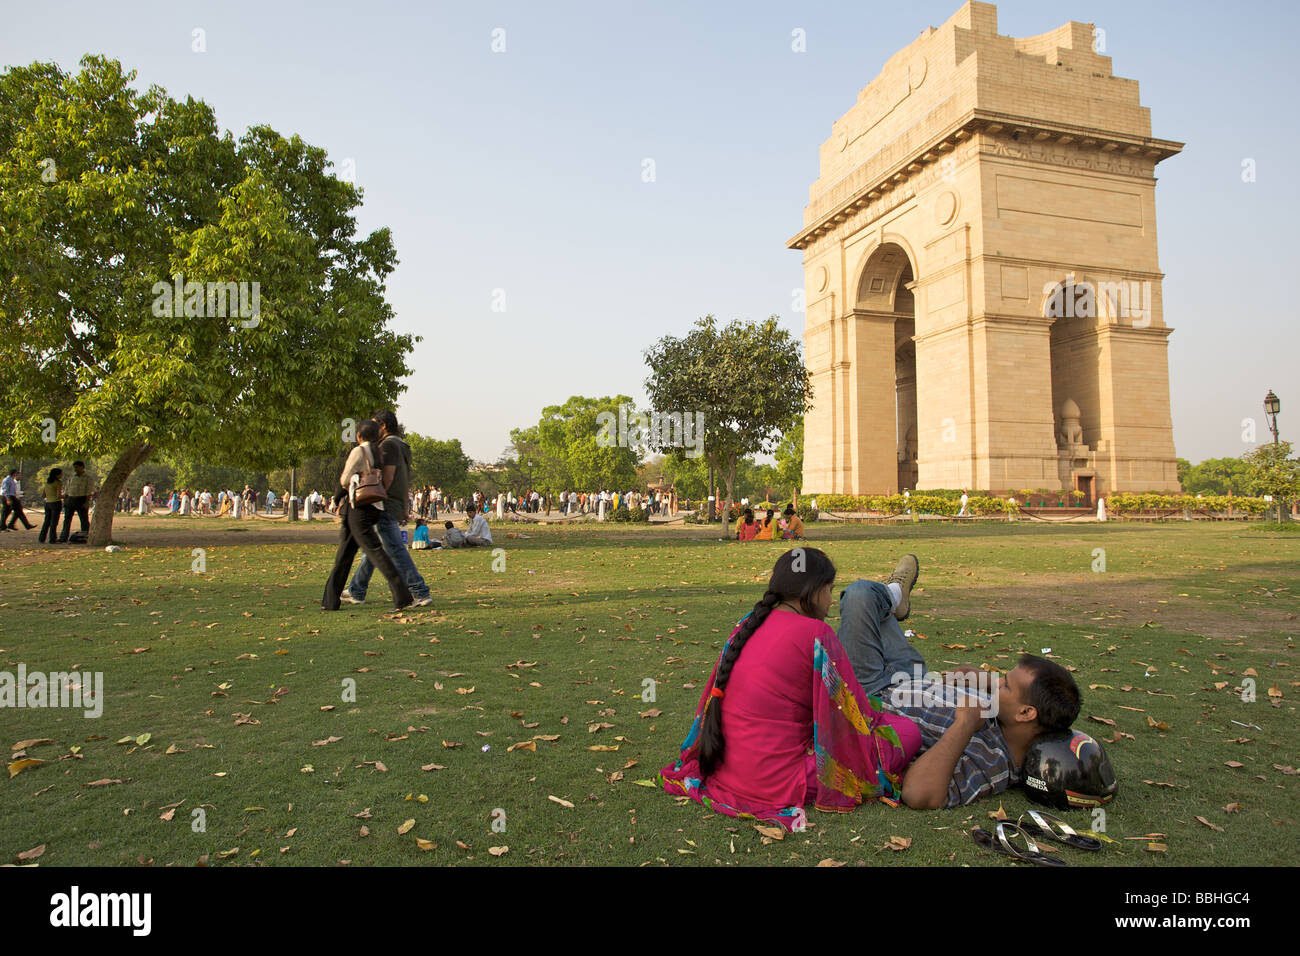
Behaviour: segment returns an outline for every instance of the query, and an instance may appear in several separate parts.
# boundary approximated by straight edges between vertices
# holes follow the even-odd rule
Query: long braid
[[[717,671],[714,686],[724,691],[735,665],[748,640],[765,621],[773,609],[782,599],[782,595],[769,588],[728,643]],[[721,728],[721,698],[707,700],[699,741],[698,758],[702,776],[709,776],[723,756],[725,745]]]

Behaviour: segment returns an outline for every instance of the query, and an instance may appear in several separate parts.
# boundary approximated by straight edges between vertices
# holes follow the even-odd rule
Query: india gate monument
[[[820,147],[820,176],[811,188],[802,230],[786,244],[804,252],[806,307],[805,358],[815,392],[805,423],[803,488],[812,493],[874,494],[932,488],[1081,490],[1088,501],[1116,491],[1177,490],[1164,322],[1156,234],[1154,166],[1181,151],[1182,143],[1155,138],[1135,80],[1114,76],[1090,25],[1072,22],[1037,37],[1015,38],[998,35],[996,6],[972,1],[890,58]]]

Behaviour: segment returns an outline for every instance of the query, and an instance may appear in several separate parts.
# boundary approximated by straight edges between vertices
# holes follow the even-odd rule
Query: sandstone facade
[[[820,147],[820,177],[812,186],[802,229],[787,245],[803,251],[806,288],[805,356],[816,394],[805,421],[804,490],[816,493],[884,493],[911,487],[1002,490],[1080,488],[1089,499],[1115,491],[1177,490],[1163,310],[1155,224],[1155,164],[1179,152],[1183,144],[1152,138],[1149,111],[1140,105],[1137,81],[1112,76],[1110,58],[1094,51],[1093,27],[1073,22],[1038,37],[999,37],[995,5],[972,2],[892,57]]]

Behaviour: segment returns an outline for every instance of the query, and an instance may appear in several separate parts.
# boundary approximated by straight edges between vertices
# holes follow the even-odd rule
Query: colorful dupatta
[[[882,713],[880,699],[863,695],[846,654],[835,633],[828,628],[822,636],[813,638],[807,676],[811,686],[812,724],[810,731],[816,770],[816,785],[809,787],[806,800],[822,811],[849,812],[864,801],[879,799],[896,805],[901,797],[901,775],[911,757],[890,721],[898,719]],[[804,807],[740,807],[723,802],[710,793],[707,780],[702,777],[698,759],[698,742],[707,708],[717,704],[711,694],[720,664],[736,631],[732,631],[702,692],[690,730],[682,745],[679,759],[662,770],[658,778],[666,792],[687,796],[713,811],[743,819],[755,819],[778,824],[789,830],[803,829]]]

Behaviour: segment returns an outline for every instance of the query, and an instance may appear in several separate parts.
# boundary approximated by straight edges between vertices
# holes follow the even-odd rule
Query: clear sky
[[[471,457],[493,461],[507,445],[509,428],[535,423],[543,407],[577,395],[643,394],[643,350],[663,334],[683,334],[701,314],[756,319],[775,314],[798,335],[804,318],[793,311],[792,290],[803,287],[801,254],[783,245],[800,227],[822,140],[889,56],[958,10],[959,0],[896,2],[412,2],[70,2],[0,0],[0,66],[53,60],[71,71],[87,51],[109,55],[176,97],[201,97],[236,135],[261,122],[325,148],[336,162],[351,161],[365,196],[360,228],[392,227],[401,263],[388,284],[399,330],[423,335],[398,412],[409,428],[440,438],[460,438]],[[1184,141],[1184,152],[1158,166],[1157,212],[1166,322],[1174,328],[1169,350],[1175,440],[1179,456],[1195,461],[1244,453],[1241,420],[1254,416],[1265,439],[1262,398],[1270,387],[1283,399],[1282,436],[1300,440],[1300,315],[1282,294],[1297,272],[1297,9],[1291,2],[1228,4],[1093,0],[1008,0],[998,5],[1000,34],[1027,37],[1078,19],[1104,28],[1115,75],[1139,80],[1156,137]],[[806,31],[806,53],[792,52],[791,33]],[[1256,160],[1256,182],[1241,181],[1245,158]],[[655,182],[642,181],[643,160],[655,161]],[[203,29],[206,52],[193,52],[195,29]],[[504,53],[491,49],[497,29],[504,30]]]

